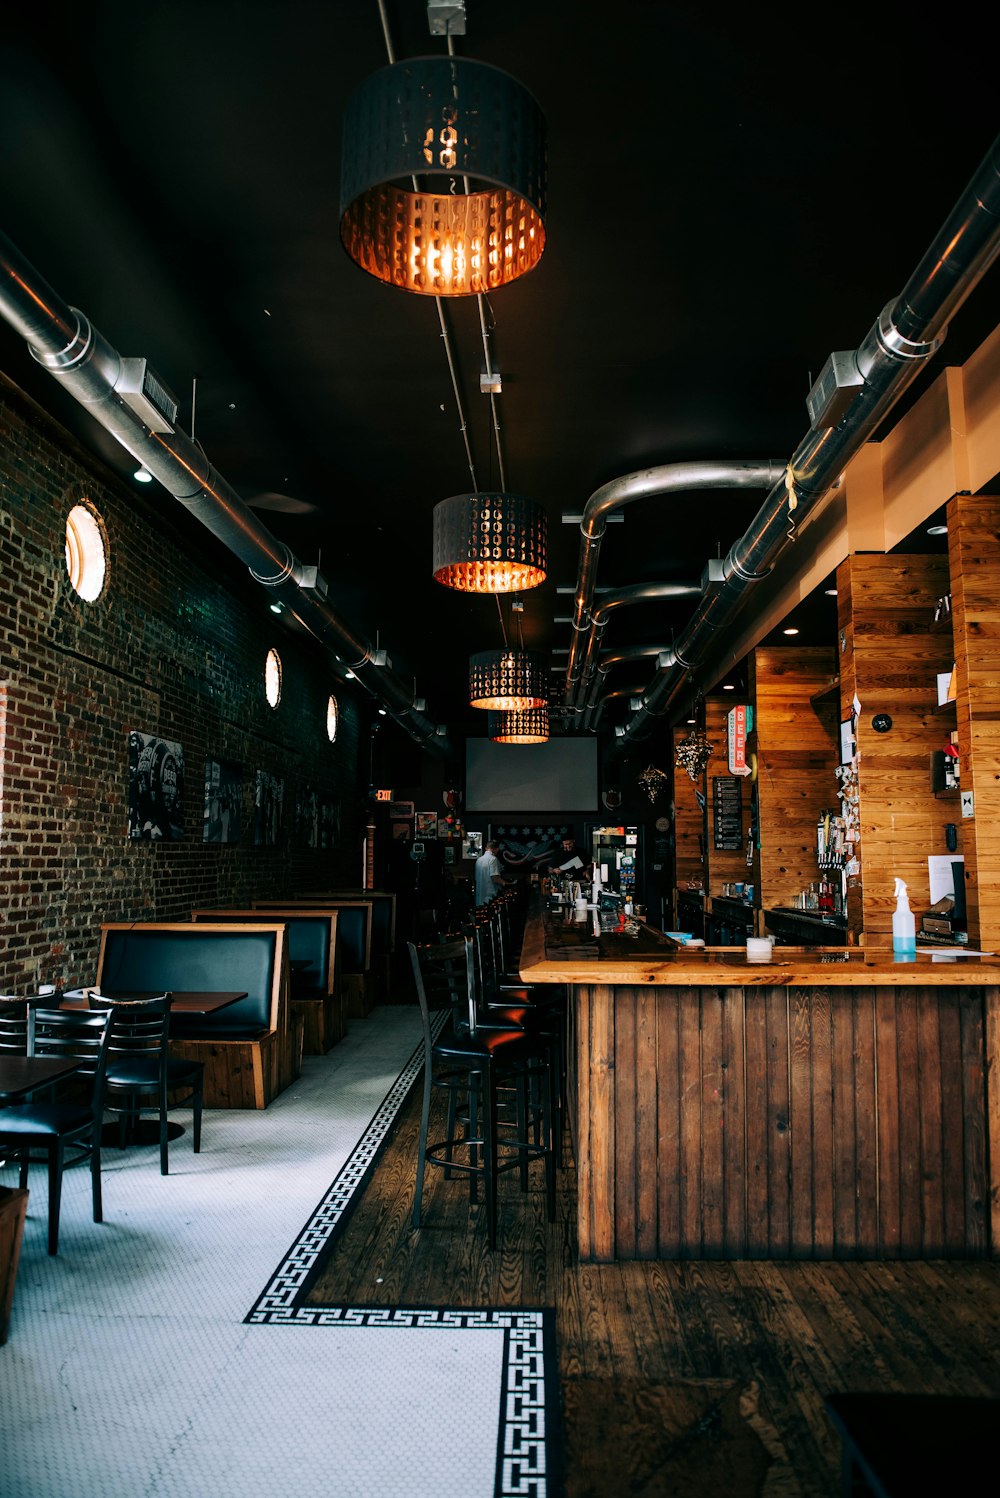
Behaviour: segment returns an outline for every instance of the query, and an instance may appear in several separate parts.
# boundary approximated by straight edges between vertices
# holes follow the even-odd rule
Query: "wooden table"
[[[29,1095],[35,1090],[61,1080],[79,1069],[79,1061],[49,1057],[33,1057],[10,1055],[1,1055],[0,1060],[0,1100],[9,1103]],[[2,1115],[0,1115],[0,1130],[2,1130]]]
[[[519,969],[523,981],[566,986],[569,1113],[578,1173],[578,1244],[581,1260],[660,1258],[919,1258],[1000,1256],[1000,960],[919,950],[913,959],[896,959],[887,948],[775,948],[769,963],[748,962],[745,950],[679,948],[652,931],[643,943],[612,934],[570,949],[562,916],[550,917],[537,900],[528,916]]]
[[[214,1013],[247,997],[247,991],[181,991],[171,990],[171,1015],[202,1016]],[[90,988],[65,992],[60,1007],[68,1009],[85,1010],[89,1008],[88,997],[91,993],[110,1001],[120,1000],[156,998],[161,996],[162,991],[126,991],[102,990],[99,994]]]

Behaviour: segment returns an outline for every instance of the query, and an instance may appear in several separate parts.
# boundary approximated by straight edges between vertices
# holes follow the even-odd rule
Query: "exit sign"
[[[387,803],[393,801],[393,793],[391,789],[376,789],[375,794],[375,801]]]

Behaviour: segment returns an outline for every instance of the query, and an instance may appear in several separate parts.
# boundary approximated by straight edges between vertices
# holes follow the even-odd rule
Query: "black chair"
[[[473,942],[475,979],[478,988],[480,1009],[485,1012],[489,1023],[506,1023],[530,1030],[534,1035],[546,1037],[550,1044],[556,1082],[554,1097],[554,1143],[556,1163],[561,1165],[566,1083],[566,998],[564,985],[533,985],[510,981],[504,975],[503,956],[502,911],[509,901],[502,895],[488,905],[477,909],[475,923],[466,928],[465,933]]]
[[[0,995],[0,1054],[27,1056],[28,1028],[28,1005],[26,1000]]]
[[[424,1079],[415,1194],[412,1220],[415,1227],[420,1226],[425,1169],[429,1165],[469,1175],[470,1201],[478,1200],[478,1180],[483,1181],[489,1248],[496,1247],[497,1177],[502,1171],[518,1167],[525,1188],[529,1161],[540,1158],[545,1162],[548,1217],[555,1216],[555,1173],[552,1130],[552,1091],[548,1041],[523,1029],[481,1024],[478,1012],[472,942],[465,939],[420,947],[407,942],[422,1016],[424,1044]],[[444,1139],[428,1140],[431,1103],[436,1088],[448,1095],[448,1118]],[[536,1088],[538,1123],[534,1125],[529,1105],[529,1084]],[[443,1027],[433,1016],[443,1010],[448,1014]],[[513,1121],[506,1116],[511,1104],[516,1112]]]
[[[83,1011],[39,1009],[33,1006],[29,1009],[27,1049],[28,1056],[47,1056],[77,1063],[77,1071],[68,1078],[61,1091],[70,1094],[62,1101],[33,1100],[0,1109],[0,1153],[20,1163],[20,1187],[27,1188],[32,1151],[44,1152],[49,1171],[48,1253],[55,1256],[58,1248],[62,1179],[65,1166],[89,1159],[92,1179],[93,1221],[103,1221],[101,1182],[101,1134],[105,1074],[111,1031],[108,1015]],[[65,1154],[69,1148],[76,1152],[70,1158]]]
[[[111,1034],[106,1077],[105,1110],[119,1114],[119,1148],[124,1149],[130,1136],[135,1139],[143,1112],[158,1114],[159,1126],[160,1174],[168,1175],[168,1109],[190,1102],[193,1110],[193,1150],[200,1153],[204,1074],[203,1062],[170,1058],[168,1052],[171,995],[131,1000],[110,999],[91,993],[88,997],[91,1010],[111,1012]]]

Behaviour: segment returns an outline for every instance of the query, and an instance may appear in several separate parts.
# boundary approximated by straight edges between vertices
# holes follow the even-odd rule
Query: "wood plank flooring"
[[[487,1250],[482,1206],[470,1206],[466,1181],[428,1170],[421,1228],[410,1227],[420,1098],[412,1094],[366,1188],[307,1298],[314,1303],[555,1307],[560,1378],[566,1422],[566,1498],[605,1491],[609,1423],[598,1412],[604,1392],[631,1476],[621,1491],[677,1498],[703,1490],[682,1463],[695,1434],[738,1409],[765,1455],[764,1466],[732,1444],[729,1456],[743,1476],[724,1479],[701,1462],[706,1489],[746,1498],[836,1498],[839,1488],[839,1441],[822,1407],[825,1396],[839,1390],[1000,1396],[1000,1265],[980,1261],[880,1262],[638,1262],[583,1266],[576,1262],[575,1174],[568,1148],[560,1174],[556,1222],[546,1222],[541,1165],[533,1166],[530,1190],[522,1195],[515,1170],[502,1177],[497,1252]],[[693,1424],[671,1434],[664,1410],[683,1406]],[[637,1450],[655,1453],[654,1470],[636,1472],[634,1458]]]

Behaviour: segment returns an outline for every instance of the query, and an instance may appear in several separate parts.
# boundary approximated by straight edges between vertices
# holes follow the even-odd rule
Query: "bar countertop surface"
[[[682,947],[654,928],[643,924],[635,938],[613,932],[594,935],[590,910],[584,922],[574,920],[574,911],[549,911],[539,897],[528,912],[519,971],[524,982],[675,987],[773,987],[924,986],[929,985],[1000,986],[1000,955],[966,955],[959,949],[918,948],[914,957],[896,957],[890,947],[774,947],[771,961],[748,960],[744,946],[696,948]]]

